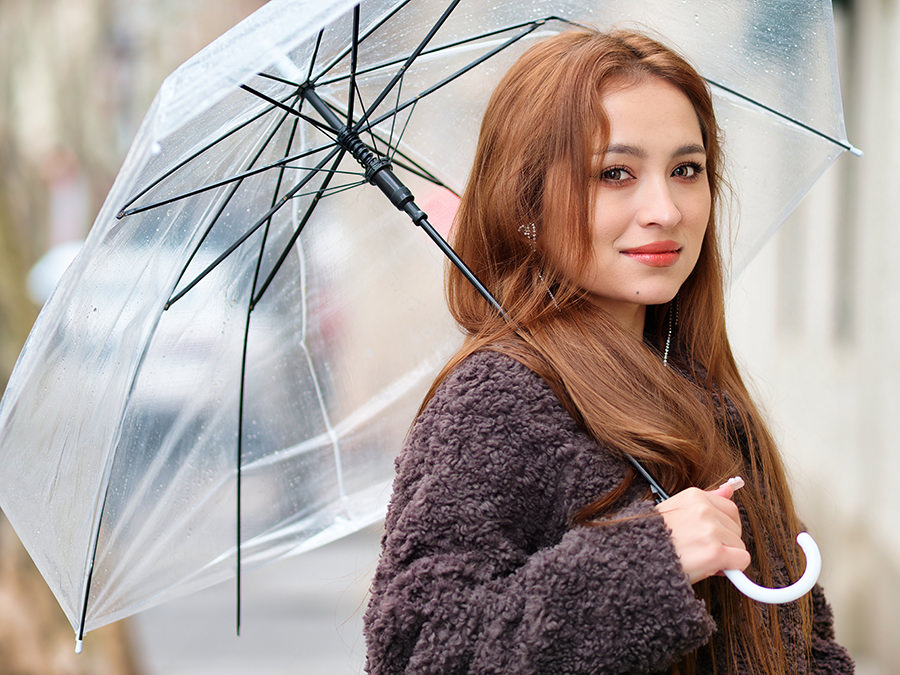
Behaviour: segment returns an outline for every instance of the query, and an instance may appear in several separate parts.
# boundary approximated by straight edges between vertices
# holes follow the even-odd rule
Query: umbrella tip
[[[75,653],[77,654],[81,654],[83,649],[83,640],[81,639],[76,639],[75,646]]]
[[[855,156],[860,157],[864,155],[863,151],[859,148],[850,144],[848,148],[849,152]]]

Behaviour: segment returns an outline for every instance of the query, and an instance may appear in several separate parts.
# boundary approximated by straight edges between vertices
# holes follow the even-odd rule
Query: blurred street
[[[378,524],[319,549],[246,573],[243,578],[241,636],[235,636],[235,583],[231,581],[139,614],[130,623],[138,663],[143,675],[337,675],[361,673],[365,655],[362,626],[367,590],[377,559],[381,526]],[[90,650],[90,634],[85,643],[85,651]]]

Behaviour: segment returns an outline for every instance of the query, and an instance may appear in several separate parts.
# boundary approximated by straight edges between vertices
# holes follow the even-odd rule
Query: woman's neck
[[[646,306],[641,304],[625,302],[613,301],[606,299],[598,300],[594,297],[593,304],[602,309],[624,330],[641,339],[643,338],[646,313]]]

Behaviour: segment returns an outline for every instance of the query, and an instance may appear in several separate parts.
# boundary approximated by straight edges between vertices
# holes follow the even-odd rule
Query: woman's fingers
[[[684,569],[692,584],[726,569],[744,569],[749,565],[750,557],[741,538],[740,512],[730,498],[736,486],[727,484],[709,493],[693,487],[683,491],[656,506],[670,530],[673,544]]]

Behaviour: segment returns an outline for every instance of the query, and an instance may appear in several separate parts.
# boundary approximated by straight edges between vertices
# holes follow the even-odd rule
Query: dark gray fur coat
[[[396,464],[397,474],[365,624],[369,673],[639,673],[664,671],[688,652],[700,647],[698,671],[712,672],[707,644],[715,638],[716,623],[683,573],[661,516],[653,515],[651,504],[636,497],[622,514],[652,514],[603,527],[571,527],[571,514],[622,482],[625,463],[603,450],[578,428],[544,380],[521,364],[496,352],[479,352],[462,363],[441,386],[415,424]],[[830,611],[818,587],[815,592],[815,639],[812,672],[799,664],[796,672],[851,673],[854,667],[845,650],[834,642]],[[788,611],[783,616],[783,639],[788,646],[800,643],[796,618]]]

